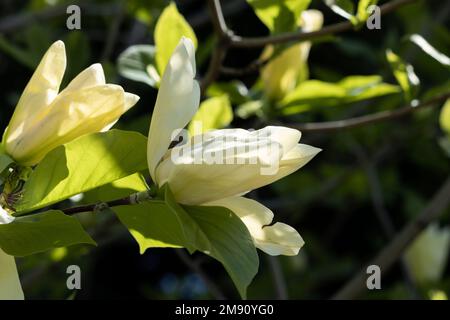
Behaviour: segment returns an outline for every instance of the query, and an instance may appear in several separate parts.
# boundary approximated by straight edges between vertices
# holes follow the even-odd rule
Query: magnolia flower
[[[295,229],[283,223],[272,224],[273,214],[268,208],[253,200],[242,197],[244,193],[271,183],[299,169],[315,156],[321,150],[304,144],[298,144],[301,134],[297,130],[281,127],[269,127],[253,132],[240,129],[232,129],[216,130],[195,136],[185,144],[171,149],[169,147],[176,132],[185,127],[197,111],[200,99],[200,91],[198,83],[194,79],[196,70],[194,46],[188,38],[182,38],[169,61],[162,78],[150,126],[148,145],[148,163],[150,174],[154,182],[160,187],[167,183],[172,191],[177,202],[188,205],[221,206],[228,208],[238,216],[248,228],[256,247],[272,255],[296,255],[304,243],[301,237]],[[276,168],[272,168],[275,162]]]
[[[0,300],[24,300],[24,295],[21,286],[14,257],[8,255],[0,249]],[[15,219],[7,213],[4,209],[0,207],[0,224],[5,224],[10,223]]]
[[[83,135],[107,130],[129,109],[139,100],[138,96],[125,92],[121,86],[106,83],[101,64],[94,64],[83,71],[69,83],[65,89],[59,92],[59,88],[66,68],[66,60],[65,47],[62,41],[54,42],[45,54],[21,96],[2,141],[3,146],[7,153],[17,162],[23,165],[30,166],[37,164],[51,150],[74,139]]]
[[[278,100],[284,97],[289,91],[293,90],[298,83],[300,77],[304,74],[308,72],[306,64],[311,46],[311,42],[308,41],[293,45],[285,50],[269,62],[262,70],[261,75],[263,82],[264,90],[268,97]],[[301,26],[303,32],[310,32],[319,30],[322,26],[323,22],[323,16],[321,12],[317,10],[307,10],[301,13]],[[274,50],[273,46],[268,46],[264,51],[263,56],[271,56]]]
[[[406,251],[405,256],[406,261],[416,282],[423,284],[440,280],[445,269],[446,264],[450,247],[450,228],[441,228],[436,224],[431,224],[422,232]]]

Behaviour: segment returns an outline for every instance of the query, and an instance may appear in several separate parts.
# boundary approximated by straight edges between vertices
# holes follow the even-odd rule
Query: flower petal
[[[191,40],[183,37],[171,57],[166,68],[160,84],[160,87],[154,109],[150,126],[147,153],[148,151],[148,162],[150,173],[156,183],[156,168],[161,159],[168,149],[172,139],[172,135],[175,130],[184,128],[194,115],[198,109],[200,98],[200,89],[196,80],[194,79],[196,71],[195,60],[195,51],[194,46]]]
[[[204,204],[207,206],[218,206],[225,207],[229,209],[239,216],[248,229],[252,237],[256,247],[270,255],[297,255],[300,249],[305,244],[299,233],[293,228],[283,223],[278,222],[272,225],[273,216],[273,212],[269,209],[256,201],[241,197],[231,197]]]
[[[20,282],[14,257],[6,254],[0,248],[0,300],[23,300],[24,296]]]
[[[58,94],[60,84],[64,74],[66,66],[66,56],[64,43],[61,41],[55,41],[47,51],[24,90],[9,124],[5,137],[6,141],[6,149],[9,154],[8,143],[16,139],[37,122],[41,120],[49,109],[50,105]]]
[[[97,63],[87,68],[77,75],[67,86],[61,93],[69,91],[74,91],[94,86],[101,85],[105,85],[105,77],[103,69],[101,64]]]
[[[157,181],[161,184],[168,182],[176,200],[180,203],[194,205],[241,194],[274,182],[290,174],[299,169],[308,162],[318,153],[321,149],[302,144],[298,144],[285,154],[279,153],[282,146],[279,142],[260,135],[256,130],[252,132],[241,129],[228,130],[226,129],[209,132],[201,136],[204,140],[198,143],[193,141],[185,145],[171,149],[157,169]],[[284,142],[277,138],[277,140],[289,145],[292,139],[286,138]],[[294,136],[299,136],[295,130],[290,133]]]
[[[117,85],[106,84],[73,91],[69,90],[59,95],[51,105],[52,111],[46,116],[45,121],[40,122],[22,135],[15,145],[15,149],[11,150],[15,160],[24,165],[33,165],[37,163],[50,151],[58,146],[66,143],[83,135],[92,133],[99,132],[109,124],[115,121],[137,100],[137,96],[126,95],[121,87]]]

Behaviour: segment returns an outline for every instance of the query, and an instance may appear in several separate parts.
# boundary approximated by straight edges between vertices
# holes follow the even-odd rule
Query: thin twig
[[[295,41],[297,42],[310,40],[350,30],[354,28],[353,24],[349,21],[327,26],[317,31],[309,32],[303,32],[299,31],[263,37],[241,37],[237,35],[233,35],[231,38],[231,47],[248,48],[265,46],[269,44],[275,44]],[[402,6],[416,2],[417,0],[396,0],[385,4],[380,7],[382,15],[392,12]]]
[[[230,45],[231,33],[227,27],[223,14],[219,0],[208,0],[208,7],[215,32],[218,38],[216,44],[214,48],[207,72],[200,84],[202,93],[204,93],[209,85],[215,81],[219,75],[221,66]]]
[[[348,119],[334,121],[305,123],[301,124],[295,123],[289,123],[283,125],[307,132],[319,132],[332,131],[352,128],[375,123],[386,120],[391,120],[399,118],[420,110],[433,106],[450,98],[450,92],[442,95],[432,98],[416,106],[408,105],[396,110],[390,110]]]
[[[439,218],[440,216],[450,204],[450,176],[447,179],[433,197],[427,206],[416,218],[403,228],[389,244],[379,252],[377,256],[367,265],[378,265],[385,276],[394,263],[401,257],[403,252],[424,229],[433,221]],[[366,270],[366,266],[360,271],[338,292],[332,298],[337,300],[354,298],[366,290],[366,281],[367,277]]]

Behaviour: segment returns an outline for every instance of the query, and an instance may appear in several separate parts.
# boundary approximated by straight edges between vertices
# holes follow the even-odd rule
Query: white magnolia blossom
[[[66,67],[66,56],[64,43],[56,40],[47,51],[41,61],[23,92],[3,138],[2,144],[7,153],[19,164],[31,166],[37,164],[48,152],[57,147],[83,135],[107,130],[112,127],[119,117],[134,105],[139,100],[138,96],[124,91],[120,85],[106,84],[103,70],[101,64],[94,64],[83,71],[71,81],[65,89],[59,92],[60,86]]]
[[[151,121],[148,144],[148,164],[152,179],[160,187],[167,183],[179,203],[190,205],[221,206],[231,209],[246,225],[257,247],[270,255],[296,255],[304,243],[300,235],[291,227],[281,223],[272,224],[273,214],[269,209],[255,201],[241,197],[244,193],[271,183],[284,177],[299,169],[314,157],[321,149],[298,143],[301,135],[299,131],[283,127],[268,127],[253,132],[241,129],[233,129],[217,130],[193,137],[184,145],[169,149],[174,133],[185,127],[198,110],[200,99],[200,88],[195,78],[195,51],[192,42],[186,38],[182,38],[169,61],[162,78],[158,95]],[[270,168],[270,172],[263,171]]]
[[[20,282],[15,261],[14,257],[7,254],[0,248],[0,300],[23,300],[24,296]],[[12,222],[15,219],[7,213],[4,209],[0,207],[0,224],[7,224]]]

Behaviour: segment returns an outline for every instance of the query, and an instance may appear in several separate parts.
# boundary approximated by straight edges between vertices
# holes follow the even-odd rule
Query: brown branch
[[[401,257],[403,252],[422,231],[433,221],[439,218],[440,216],[450,204],[450,175],[434,196],[427,206],[416,218],[403,228],[389,244],[379,252],[377,256],[370,262],[366,265],[378,265],[384,275],[388,272],[394,263]],[[342,300],[355,298],[360,294],[366,290],[366,281],[367,277],[366,270],[366,266],[361,271],[350,280],[332,299]]]
[[[408,105],[396,110],[390,110],[348,119],[334,121],[322,122],[302,123],[304,124],[289,123],[283,125],[306,132],[322,132],[353,128],[386,120],[393,120],[410,114],[416,111],[431,107],[448,99],[450,99],[450,92],[442,95],[432,98],[416,106]]]
[[[228,29],[226,25],[221,7],[219,0],[208,0],[208,7],[212,21],[213,26],[216,34],[218,38],[208,68],[206,74],[202,80],[200,85],[201,87],[201,92],[204,93],[209,85],[215,81],[219,75],[221,66],[230,45],[231,33]]]
[[[353,24],[349,21],[327,26],[317,31],[309,32],[302,32],[300,31],[285,33],[263,37],[241,37],[234,34],[231,38],[231,47],[244,48],[261,47],[272,44],[284,43],[294,41],[305,41],[350,30],[354,28]],[[419,0],[396,0],[385,4],[380,7],[382,15],[394,11],[400,7],[417,1]]]

